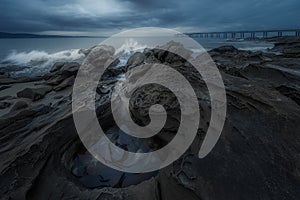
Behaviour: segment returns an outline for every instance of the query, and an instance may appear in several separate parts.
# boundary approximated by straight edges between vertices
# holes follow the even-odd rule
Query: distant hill
[[[34,34],[18,33],[12,33],[0,32],[0,38],[96,38],[103,37],[105,36],[100,36],[96,37],[92,36],[69,36],[53,35],[42,35]]]

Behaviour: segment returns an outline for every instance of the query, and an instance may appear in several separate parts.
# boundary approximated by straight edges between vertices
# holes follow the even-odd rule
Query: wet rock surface
[[[96,169],[91,169],[90,161],[84,159],[92,159],[88,153],[83,150],[75,128],[71,110],[72,98],[72,85],[80,64],[72,63],[56,63],[50,72],[42,77],[26,77],[14,78],[7,76],[0,76],[0,86],[6,85],[1,91],[0,102],[0,199],[142,199],[149,200],[160,199],[164,200],[189,199],[299,199],[300,175],[300,109],[299,102],[300,68],[299,52],[289,53],[284,51],[279,55],[269,52],[265,53],[259,52],[241,51],[231,46],[214,49],[209,52],[221,72],[227,93],[227,113],[226,122],[220,139],[211,153],[203,159],[198,159],[198,151],[209,123],[210,115],[210,102],[206,86],[197,72],[181,58],[157,49],[148,49],[131,57],[125,67],[108,69],[99,83],[97,90],[98,95],[96,103],[100,121],[105,125],[104,129],[109,130],[114,126],[111,116],[110,103],[110,95],[119,75],[141,64],[161,63],[172,66],[190,80],[197,93],[201,115],[200,125],[197,136],[188,151],[178,160],[171,165],[146,178],[138,175],[131,175],[140,180],[121,185],[120,180],[127,180],[122,173],[116,172],[111,175],[100,168],[96,160]],[[167,92],[160,88],[141,88],[145,94],[142,99],[148,105],[159,102],[164,102],[169,105],[172,117],[163,133],[143,144],[149,147],[159,141],[170,141],[174,136],[178,121],[176,107],[172,96],[161,96],[161,99],[153,99],[153,94],[158,91]],[[135,101],[138,97],[137,93],[131,100],[133,118],[139,123],[148,123],[147,106]],[[110,136],[111,141],[124,148],[135,150],[143,147],[113,130]],[[107,48],[96,55],[100,60],[107,55],[112,56],[114,50]],[[124,76],[125,81],[130,81],[134,75]],[[177,48],[176,44],[170,43],[168,48]],[[99,176],[99,181],[94,178]],[[187,56],[191,53],[186,51]],[[39,88],[44,88],[41,92]]]
[[[53,89],[50,87],[39,87],[37,88],[27,88],[21,91],[20,91],[17,93],[17,97],[22,98],[26,98],[30,99],[34,101],[41,99],[49,92]]]
[[[70,170],[72,171],[72,174],[76,176],[84,187],[93,189],[96,188],[108,187],[119,188],[129,187],[131,185],[135,185],[139,184],[144,181],[146,181],[157,175],[157,171],[153,172],[140,174],[141,173],[132,174],[134,173],[127,173],[115,170],[108,167],[95,159],[84,147],[78,149],[78,150],[74,156],[74,160],[72,162]],[[121,142],[118,144],[122,144]]]
[[[272,38],[268,40],[275,43],[274,48],[271,49],[273,50],[271,51],[278,52],[282,53],[291,57],[299,57],[300,49],[300,45],[299,41],[300,41],[299,37],[281,37],[277,38]]]

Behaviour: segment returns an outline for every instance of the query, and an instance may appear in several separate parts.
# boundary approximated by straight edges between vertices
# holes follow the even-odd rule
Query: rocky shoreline
[[[106,71],[98,87],[97,112],[102,114],[106,130],[113,127],[109,117],[109,98],[116,79],[131,68],[143,63],[162,63],[170,65],[179,70],[182,74],[190,79],[193,86],[200,90],[199,101],[201,113],[204,113],[197,137],[188,151],[176,162],[137,184],[126,187],[122,186],[122,174],[118,175],[114,184],[109,187],[88,188],[79,179],[85,175],[74,171],[73,164],[74,156],[82,146],[77,134],[72,117],[72,87],[80,64],[74,62],[64,63],[56,63],[47,74],[37,77],[10,77],[6,69],[0,72],[0,199],[7,199],[147,199],[151,200],[190,199],[300,199],[300,123],[300,40],[296,38],[276,39],[274,48],[268,52],[255,52],[239,50],[232,46],[224,46],[208,51],[220,70],[226,88],[228,107],[226,122],[221,138],[212,152],[203,159],[198,159],[197,154],[209,122],[210,108],[206,86],[198,75],[192,71],[184,61],[171,54],[153,49],[147,49],[142,53],[135,53],[124,66],[116,68],[113,66]],[[170,121],[170,130],[151,140],[152,145],[157,140],[170,141],[175,122]],[[158,91],[167,92],[158,87],[144,89],[144,102],[151,104],[152,94]],[[146,123],[147,119],[132,99],[133,116],[141,122]],[[105,49],[102,54],[114,54],[113,50]],[[166,98],[162,103],[167,103],[173,99]],[[170,111],[176,113],[176,108],[171,107]],[[129,143],[125,148],[131,148]]]

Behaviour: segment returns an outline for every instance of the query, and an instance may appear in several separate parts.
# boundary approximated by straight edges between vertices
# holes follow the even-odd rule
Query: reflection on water
[[[75,153],[71,167],[72,174],[78,178],[79,180],[85,187],[90,188],[115,187],[116,188],[127,187],[131,185],[136,185],[157,175],[158,172],[145,173],[139,174],[126,173],[112,169],[103,164],[97,160],[87,151],[82,147]]]

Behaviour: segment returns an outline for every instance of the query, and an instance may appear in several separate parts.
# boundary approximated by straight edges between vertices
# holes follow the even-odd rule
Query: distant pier
[[[277,30],[264,30],[246,31],[234,31],[214,32],[196,32],[190,33],[178,34],[175,36],[179,37],[183,37],[188,36],[194,38],[229,38],[233,39],[254,38],[267,38],[274,37],[289,36],[293,36],[300,37],[300,29],[281,29]]]

